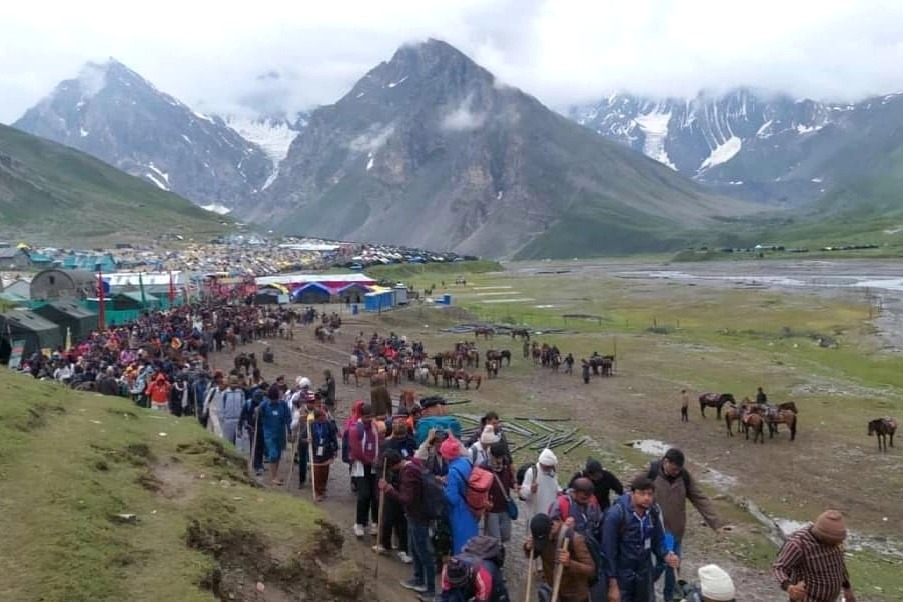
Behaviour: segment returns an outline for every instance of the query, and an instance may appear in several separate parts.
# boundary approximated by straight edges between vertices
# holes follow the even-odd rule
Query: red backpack
[[[465,501],[470,509],[478,519],[482,518],[487,510],[491,507],[489,493],[495,479],[492,472],[478,466],[473,466],[466,483]]]

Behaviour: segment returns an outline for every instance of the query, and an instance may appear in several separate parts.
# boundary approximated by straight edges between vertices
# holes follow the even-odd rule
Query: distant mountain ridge
[[[859,164],[852,148],[862,149],[863,134],[876,137],[876,148],[884,145],[881,129],[893,129],[903,113],[903,94],[890,94],[853,103],[828,103],[742,88],[721,95],[701,93],[694,98],[651,99],[627,94],[614,94],[592,105],[571,107],[567,112],[570,118],[606,137],[647,155],[684,175],[726,193],[760,202],[798,205],[815,200],[848,177],[858,176],[857,170],[844,169],[841,175],[834,168],[848,159],[853,166]]]
[[[84,151],[126,172],[151,182],[161,189],[176,192],[200,205],[230,208],[248,200],[254,192],[260,189],[274,170],[272,159],[262,147],[247,140],[218,117],[203,115],[165,93],[114,58],[102,64],[88,63],[77,78],[63,81],[45,98],[12,125],[18,129]]]
[[[544,107],[534,97],[498,83],[492,74],[443,41],[403,46],[390,59],[371,70],[337,103],[314,110],[304,131],[292,143],[274,181],[252,203],[238,208],[238,216],[282,230],[327,237],[406,244],[491,256],[569,256],[673,246],[678,243],[667,232],[709,223],[715,216],[749,212],[747,206],[714,196],[660,165],[601,138]]]

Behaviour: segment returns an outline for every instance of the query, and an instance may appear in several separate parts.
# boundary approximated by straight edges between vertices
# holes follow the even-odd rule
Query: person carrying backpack
[[[592,481],[584,476],[573,481],[570,489],[559,497],[550,509],[549,516],[554,520],[562,520],[569,527],[584,536],[586,542],[597,568],[596,576],[590,582],[592,602],[605,602],[607,589],[602,571],[601,546],[601,536],[603,513],[593,493],[594,489]]]
[[[365,528],[369,524],[370,535],[377,536],[376,525],[378,518],[378,501],[376,465],[382,442],[369,404],[362,404],[360,411],[360,417],[349,433],[350,455],[352,462],[352,476],[356,485],[357,498],[356,521],[353,528],[355,536],[359,538],[363,537]]]
[[[478,518],[468,503],[467,498],[469,487],[469,479],[474,468],[466,454],[466,450],[457,438],[450,436],[440,445],[439,453],[448,463],[448,474],[445,491],[450,510],[449,521],[452,533],[452,554],[459,554],[468,540],[479,533]]]
[[[417,456],[410,460],[404,460],[396,450],[388,450],[385,455],[388,470],[399,473],[399,484],[397,488],[381,478],[377,486],[386,496],[403,506],[408,523],[408,538],[410,545],[409,551],[413,560],[413,574],[411,579],[400,583],[405,588],[423,594],[425,599],[435,598],[436,592],[436,561],[430,545],[430,527],[435,521],[443,520],[447,510],[447,505],[443,485],[425,466]]]
[[[496,538],[488,536],[475,536],[466,543],[462,553],[450,559],[443,572],[442,579],[442,592],[438,599],[442,602],[508,602],[510,598],[502,572],[505,558],[505,550]]]
[[[239,385],[238,377],[230,377],[229,387],[222,395],[222,402],[217,415],[219,419],[222,432],[222,437],[234,445],[236,440],[236,436],[238,431],[238,425],[245,402],[245,392]]]
[[[605,576],[608,582],[608,602],[654,602],[655,598],[652,559],[653,555],[673,569],[679,567],[679,558],[674,552],[665,550],[665,535],[660,512],[654,502],[655,489],[651,480],[645,476],[637,476],[631,484],[631,491],[619,497],[604,515],[602,547],[605,567]]]
[[[240,418],[239,425],[240,430],[246,435],[247,440],[252,442],[253,453],[252,466],[257,476],[263,475],[264,439],[263,429],[261,427],[258,409],[264,400],[264,393],[262,389],[256,387],[250,399],[246,401]]]
[[[490,493],[490,499],[492,506],[486,513],[484,523],[484,534],[498,539],[502,544],[506,543],[511,539],[512,531],[512,520],[516,519],[518,514],[517,504],[513,497],[512,492],[515,488],[513,469],[506,461],[507,446],[500,440],[491,445],[489,452],[490,460],[486,468],[492,471],[494,480]]]
[[[558,520],[552,520],[546,513],[539,513],[532,518],[529,524],[530,534],[525,540],[523,548],[527,557],[531,559],[537,557],[541,559],[543,583],[539,584],[539,598],[543,601],[550,601],[557,573],[560,567],[561,573],[558,602],[588,602],[590,598],[590,580],[596,575],[597,571],[584,537]]]
[[[556,501],[561,488],[557,479],[557,473],[558,459],[552,450],[546,448],[539,454],[538,462],[523,469],[523,476],[518,478],[520,482],[519,498],[527,503],[527,510],[526,517],[528,521],[538,513],[547,514],[550,507]]]
[[[622,495],[624,492],[623,486],[619,479],[612,473],[604,469],[599,461],[592,458],[588,458],[584,468],[580,471],[574,474],[567,488],[573,488],[573,483],[579,478],[584,477],[589,478],[593,485],[593,493],[601,511],[604,512],[610,505],[610,497],[612,490],[617,495]]]
[[[279,388],[271,387],[268,392],[266,400],[259,406],[258,413],[260,424],[259,428],[262,432],[269,464],[272,484],[280,487],[283,483],[278,477],[279,464],[290,428],[291,418],[291,412],[286,402],[280,398]]]
[[[680,449],[672,448],[667,450],[662,459],[651,463],[645,476],[654,483],[656,505],[660,507],[666,533],[670,533],[674,538],[673,552],[680,557],[682,548],[681,544],[686,526],[686,508],[688,499],[712,529],[719,530],[722,526],[721,520],[718,516],[712,503],[685,467],[685,456]],[[658,564],[657,575],[663,571],[665,575],[663,593],[665,601],[672,602],[676,580],[675,572],[662,563]]]

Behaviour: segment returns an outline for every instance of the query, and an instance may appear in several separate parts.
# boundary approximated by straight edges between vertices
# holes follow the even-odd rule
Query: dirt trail
[[[526,378],[504,373],[495,383],[505,382],[508,389],[505,398],[512,395],[531,400],[539,389],[545,399],[568,399],[569,412],[576,416],[598,415],[601,394],[607,401],[602,434],[629,440],[625,433],[638,433],[636,411],[632,409],[635,391],[629,383],[638,384],[622,370],[618,377],[605,383],[605,390],[597,386],[585,388],[579,378],[562,376],[552,379],[538,368]],[[275,363],[260,366],[268,380],[282,373],[291,381],[298,375],[308,376],[315,383],[320,383],[323,368],[331,368],[337,377],[338,422],[344,421],[354,400],[369,396],[369,387],[343,384],[335,367],[352,343],[359,330],[386,332],[387,328],[374,319],[338,331],[335,344],[324,345],[313,340],[312,329],[297,328],[294,341],[268,340],[275,354]],[[685,548],[683,576],[695,581],[695,568],[715,561],[731,574],[741,594],[738,599],[753,602],[782,602],[785,598],[768,575],[747,568],[737,561],[738,552],[730,534],[716,535],[708,529],[700,527],[698,515],[691,508]],[[373,574],[375,557],[370,547],[376,541],[368,535],[359,541],[352,534],[356,500],[351,492],[346,466],[339,461],[332,467],[327,499],[320,504],[345,536],[344,553]],[[400,587],[397,581],[411,577],[410,568],[391,555],[380,558],[376,600],[417,600],[416,595]],[[691,455],[704,458],[706,448],[718,438],[719,448],[723,446],[723,433],[695,418],[673,442],[685,446]],[[525,563],[519,551],[526,527],[521,519],[514,527],[515,540],[509,544],[509,560],[506,572],[513,599],[523,599]],[[653,432],[668,432],[674,428],[672,416],[643,415],[655,424],[643,425],[643,436]],[[493,393],[500,392],[496,385],[468,395],[489,408]],[[298,491],[296,475],[289,486],[291,494],[311,500],[309,485]],[[217,365],[231,365],[231,356],[219,354],[211,360]],[[429,390],[405,382],[404,386],[423,391]],[[393,329],[403,335],[403,330],[394,324]],[[819,442],[828,447],[831,442]],[[582,448],[581,454],[591,452]],[[615,404],[616,399],[626,400]]]

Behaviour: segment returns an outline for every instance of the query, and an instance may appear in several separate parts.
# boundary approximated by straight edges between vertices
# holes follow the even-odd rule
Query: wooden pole
[[[550,602],[558,602],[558,597],[559,597],[561,581],[563,576],[564,566],[556,559],[556,565],[554,579],[553,589]],[[568,540],[565,535],[560,548],[559,551],[566,551],[568,546]],[[567,528],[562,524],[561,529]]]
[[[253,473],[254,469],[253,464],[254,455],[256,450],[256,445],[258,433],[259,423],[259,404],[254,413],[255,420],[254,423],[254,431],[250,449],[250,455],[249,462],[251,466],[251,472]]]
[[[316,486],[314,464],[313,445],[311,425],[311,421],[307,419],[308,447],[308,465],[310,468],[310,478],[313,503],[317,503]]]
[[[528,564],[528,575],[525,593],[525,602],[530,602],[531,600],[532,581],[533,577],[535,561],[534,551],[531,548]]]
[[[385,497],[385,492],[380,492],[380,496],[378,508],[377,533],[377,542],[376,547],[378,551],[380,544],[382,523],[383,521],[383,516]],[[374,567],[374,578],[378,578],[379,560],[380,555],[378,552],[377,555]],[[383,463],[382,480],[386,481],[387,471],[387,464],[384,459]]]

